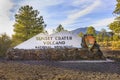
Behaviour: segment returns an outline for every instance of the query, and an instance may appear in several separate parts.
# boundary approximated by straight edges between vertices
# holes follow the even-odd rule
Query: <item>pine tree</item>
[[[120,0],[116,0],[117,2],[115,9],[113,12],[115,15],[116,13],[116,17],[114,21],[115,22],[112,22],[109,26],[109,28],[114,32],[112,33],[116,33],[114,34],[120,36]]]
[[[11,46],[11,42],[12,44],[11,38],[5,33],[1,34],[0,35],[0,57],[6,56],[5,55],[5,54],[8,48],[9,49]]]
[[[91,26],[87,28],[86,33],[87,34],[91,34],[95,36],[96,35],[96,31],[93,26]]]
[[[84,35],[81,31],[78,35],[79,37],[83,37]]]
[[[120,21],[115,21],[113,22],[109,25],[109,28],[115,33],[120,34]]]
[[[56,32],[59,32],[64,31],[64,27],[60,24],[56,29]]]
[[[119,42],[120,44],[119,40],[120,42],[120,0],[116,0],[117,2],[115,9],[113,12],[113,13],[117,15],[116,16],[115,20],[111,23],[110,22],[109,27],[112,31],[114,35],[113,34],[112,39],[114,42],[112,44],[112,46],[113,50],[116,46],[116,48],[120,48]]]
[[[14,45],[18,44],[30,38],[39,33],[40,33],[44,32],[45,25],[44,24],[43,17],[41,16],[39,16],[39,12],[37,10],[33,10],[33,7],[28,5],[24,6],[22,6],[19,10],[17,14],[15,15],[15,19],[14,30],[15,34],[13,36],[13,40],[15,44],[12,45]]]
[[[116,15],[120,15],[120,0],[116,0],[117,2],[115,9],[113,13],[118,14]]]

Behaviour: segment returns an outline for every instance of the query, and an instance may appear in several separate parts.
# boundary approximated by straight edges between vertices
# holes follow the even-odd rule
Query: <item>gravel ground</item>
[[[103,62],[99,63],[95,62],[91,63],[84,62],[78,63],[80,62],[66,62],[68,63],[57,61],[6,61],[2,60],[1,62],[0,60],[0,80],[120,80],[120,62]]]

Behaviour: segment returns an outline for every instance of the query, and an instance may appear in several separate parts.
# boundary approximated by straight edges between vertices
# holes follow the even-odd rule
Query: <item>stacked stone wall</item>
[[[89,59],[99,59],[102,57],[100,56],[99,56],[90,52],[86,49],[70,48],[72,49],[67,48],[59,49],[55,49],[51,48],[49,49],[32,49],[28,50],[22,49],[9,49],[6,54],[6,58],[8,59],[12,59],[15,60],[13,59],[24,60],[74,60]]]

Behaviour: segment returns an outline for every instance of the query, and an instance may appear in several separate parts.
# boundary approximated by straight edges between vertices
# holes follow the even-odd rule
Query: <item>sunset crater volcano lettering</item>
[[[30,39],[29,39],[26,41],[15,47],[15,48],[24,49],[37,49],[52,48],[64,48],[62,47],[67,48],[65,47],[70,48],[74,48],[72,47],[76,48],[74,47],[79,48],[81,48],[81,37],[80,37],[76,35],[71,32],[65,31],[57,33],[55,33],[50,35],[41,33],[35,36],[34,36]]]
[[[63,37],[59,36],[54,36],[56,37],[36,37],[36,40],[54,40],[52,39],[57,40],[72,40],[72,36],[61,36]]]
[[[44,45],[62,45],[60,44],[64,45],[65,43],[65,41],[43,41]]]
[[[44,37],[36,37],[37,42],[38,41],[42,41],[44,45],[65,45],[67,40],[72,40],[72,36],[56,36],[52,37],[50,36],[46,36]]]

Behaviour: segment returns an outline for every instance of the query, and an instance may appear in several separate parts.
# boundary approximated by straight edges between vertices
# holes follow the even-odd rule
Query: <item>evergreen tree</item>
[[[120,35],[120,0],[116,0],[117,2],[115,9],[113,13],[117,15],[114,22],[112,22],[109,26],[109,27],[115,34]]]
[[[107,41],[108,40],[108,36],[106,30],[104,29],[102,29],[100,33],[102,36],[102,41]]]
[[[115,9],[113,13],[118,14],[116,15],[120,15],[120,0],[116,0],[117,2]]]
[[[102,42],[103,41],[103,37],[101,33],[101,32],[97,34],[96,38],[97,42]]]
[[[116,47],[119,48],[120,48],[119,42],[120,40],[120,0],[116,0],[117,2],[115,9],[113,12],[115,15],[116,13],[116,17],[114,21],[110,24],[109,23],[109,27],[112,31],[114,35],[112,36],[112,40],[116,42],[113,42],[112,44],[112,48]]]
[[[84,34],[81,32],[78,34],[78,36],[83,37]]]
[[[109,40],[112,41],[113,41],[113,37],[114,33],[112,31],[107,33],[110,35]]]
[[[12,44],[11,38],[5,33],[3,34],[1,34],[0,37],[0,57],[6,56],[5,55],[5,54],[8,48],[9,49],[11,46],[11,42]]]
[[[56,28],[56,32],[58,32],[65,31],[63,26],[61,24]]]
[[[120,21],[115,21],[113,22],[109,25],[109,28],[115,33],[120,34]]]
[[[15,15],[15,19],[14,30],[15,34],[13,36],[13,40],[15,44],[13,45],[18,44],[30,38],[39,33],[45,32],[44,31],[45,25],[44,24],[43,17],[42,16],[38,16],[39,14],[40,13],[36,10],[33,10],[32,6],[26,5],[27,6],[22,6],[19,10],[17,14]]]
[[[117,35],[113,35],[113,40],[115,41],[119,41],[119,36]]]
[[[86,34],[91,34],[95,36],[96,35],[96,31],[93,26],[91,26],[87,28]]]
[[[98,42],[107,41],[109,40],[109,36],[105,29],[101,29],[100,33],[98,33],[97,37],[96,37]]]

